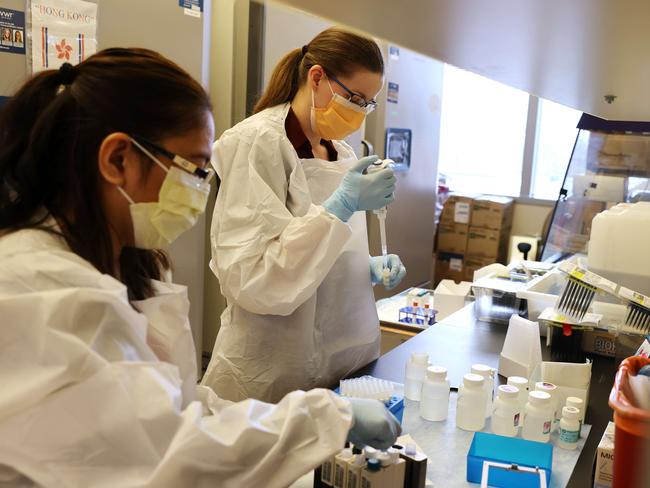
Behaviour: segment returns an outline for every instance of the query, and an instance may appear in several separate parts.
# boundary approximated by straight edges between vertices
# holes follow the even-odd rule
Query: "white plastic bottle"
[[[561,411],[562,405],[559,405],[558,398],[558,388],[555,384],[547,382],[537,382],[535,385],[535,390],[544,392],[548,393],[551,397],[551,401],[553,413],[552,433],[559,427],[559,422],[561,415]]]
[[[521,414],[519,420],[519,426],[523,425],[522,424],[523,418],[523,414],[526,404],[528,400],[528,392],[529,382],[526,378],[518,376],[513,376],[509,377],[508,376],[507,385],[518,387],[519,391],[518,399],[520,406],[520,410]]]
[[[558,444],[559,447],[564,449],[571,450],[576,449],[580,431],[580,423],[579,419],[580,415],[580,411],[575,407],[565,406],[562,410],[562,418],[560,422],[560,434]]]
[[[426,375],[426,370],[428,366],[428,353],[412,353],[410,358],[407,362],[406,366],[405,381],[405,397],[411,400],[420,401],[422,384]]]
[[[335,456],[334,471],[332,484],[334,488],[345,488],[346,483],[347,467],[348,463],[354,456],[353,452],[351,448],[344,448],[339,454]]]
[[[548,393],[541,391],[533,391],[529,393],[529,399],[525,408],[522,433],[522,437],[527,440],[542,442],[549,442],[553,416],[551,397]]]
[[[489,366],[482,364],[476,364],[471,367],[471,373],[479,375],[485,378],[484,389],[487,400],[485,414],[485,418],[489,418],[491,415],[493,410],[494,390],[494,369]]]
[[[495,434],[508,437],[516,437],[518,433],[519,420],[521,412],[518,396],[519,396],[519,390],[516,386],[502,385],[497,388],[497,398],[494,403],[494,410],[491,421],[492,432]]]
[[[479,431],[483,429],[485,424],[485,406],[487,401],[484,388],[485,379],[482,376],[474,374],[466,374],[463,379],[463,385],[459,388],[456,415],[456,424],[458,428],[468,431]]]
[[[447,378],[447,369],[439,366],[432,366],[427,369],[427,376],[423,383],[420,404],[420,415],[425,419],[431,421],[442,421],[446,419],[448,414],[450,393],[450,383]]]
[[[581,432],[585,414],[584,402],[581,398],[575,397],[567,397],[566,402],[566,406],[574,407],[578,409],[580,414],[579,417],[580,428],[580,432],[579,436],[581,436]]]

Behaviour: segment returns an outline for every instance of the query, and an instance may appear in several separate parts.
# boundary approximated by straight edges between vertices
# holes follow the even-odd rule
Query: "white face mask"
[[[175,166],[168,168],[140,144],[132,139],[131,141],[167,173],[159,192],[159,198],[157,202],[150,202],[136,203],[121,187],[117,187],[130,204],[130,210],[132,219],[136,249],[158,249],[166,247],[183,233],[193,227],[205,209],[210,191],[210,186],[208,182],[198,177],[188,173]]]

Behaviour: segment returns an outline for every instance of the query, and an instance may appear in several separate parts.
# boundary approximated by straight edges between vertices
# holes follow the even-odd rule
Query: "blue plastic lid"
[[[380,471],[381,469],[381,461],[378,459],[369,459],[367,463],[367,467],[368,471]]]

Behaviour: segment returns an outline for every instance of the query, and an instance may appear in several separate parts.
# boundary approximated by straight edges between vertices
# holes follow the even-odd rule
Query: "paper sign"
[[[32,59],[32,69],[34,73],[47,69],[57,68],[66,62],[76,65],[86,59],[97,51],[97,4],[80,0],[45,0],[32,3],[31,11]]]
[[[462,259],[455,258],[451,258],[450,260],[450,264],[449,266],[451,270],[455,271],[462,272],[463,268],[463,263]]]
[[[25,54],[25,16],[24,12],[4,8],[0,8],[0,53],[6,53]]]
[[[398,103],[399,93],[399,86],[397,83],[389,82],[388,85],[387,96],[387,100],[389,103],[393,103],[397,104]]]
[[[469,224],[470,208],[470,204],[466,202],[456,202],[455,207],[455,211],[454,222],[464,224]]]
[[[179,6],[183,8],[185,14],[191,16],[200,17],[203,10],[203,0],[179,0]]]

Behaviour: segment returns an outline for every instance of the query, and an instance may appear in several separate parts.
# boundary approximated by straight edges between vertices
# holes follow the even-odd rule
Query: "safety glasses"
[[[140,136],[132,136],[132,139],[136,142],[136,146],[148,156],[153,157],[147,149],[147,147],[161,154],[172,161],[176,165],[188,173],[198,177],[209,183],[214,175],[214,170],[211,168],[202,168],[188,160]]]
[[[359,94],[354,92],[344,85],[341,81],[337,79],[334,75],[328,74],[327,77],[333,81],[346,91],[349,96],[349,101],[362,108],[366,111],[367,114],[372,112],[376,107],[377,103],[375,99],[367,100]]]

